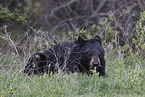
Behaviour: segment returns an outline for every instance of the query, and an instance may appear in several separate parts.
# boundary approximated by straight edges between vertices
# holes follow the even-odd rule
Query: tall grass
[[[67,96],[89,96],[94,97],[99,96],[107,96],[105,97],[112,96],[124,96],[128,97],[130,96],[137,97],[141,97],[145,96],[145,68],[144,63],[139,60],[136,56],[133,57],[128,60],[127,58],[123,59],[116,57],[117,58],[108,57],[108,59],[106,63],[106,76],[104,77],[98,77],[98,73],[94,73],[94,74],[89,76],[84,74],[80,74],[76,73],[72,74],[64,74],[64,73],[60,71],[59,73],[52,75],[48,75],[46,74],[38,76],[39,75],[33,76],[29,76],[22,74],[22,69],[25,64],[23,57],[21,60],[13,55],[1,55],[1,59],[2,61],[0,69],[1,70],[0,87],[1,87],[0,91],[0,95],[3,97],[7,97],[11,96],[16,97],[26,97],[35,96],[39,97],[46,96],[54,97]]]
[[[24,67],[27,63],[27,61],[31,54],[38,52],[42,52],[43,50],[48,48],[57,43],[64,41],[71,41],[72,37],[70,38],[65,34],[61,34],[61,36],[55,35],[53,32],[53,35],[46,31],[31,29],[24,33],[24,35],[15,36],[13,33],[7,31],[6,25],[4,28],[4,33],[0,33],[0,41],[1,45],[0,52],[0,96],[3,97],[66,97],[64,96],[70,97],[74,97],[72,96],[79,97],[114,97],[118,96],[122,97],[145,97],[145,65],[144,58],[142,52],[145,50],[140,48],[144,48],[144,42],[143,37],[139,37],[139,42],[136,43],[138,47],[141,46],[138,50],[137,52],[132,52],[130,48],[129,48],[127,44],[123,47],[114,48],[112,43],[103,41],[103,46],[105,50],[106,70],[106,75],[103,77],[99,77],[95,71],[91,71],[95,73],[89,76],[85,74],[80,74],[76,73],[70,74],[66,74],[60,71],[52,75],[46,75],[48,74],[40,75],[32,75],[28,76],[23,74],[22,71]],[[115,33],[113,29],[109,28],[111,33]],[[116,34],[108,34],[113,38]],[[143,29],[140,36],[144,36]],[[89,33],[87,37],[92,37]],[[70,33],[70,36],[76,34]],[[115,40],[116,44],[118,39]],[[30,32],[33,31],[33,34]],[[138,29],[140,30],[140,26]],[[15,39],[12,38],[15,37]]]
[[[7,49],[9,50],[13,49],[11,53],[7,52],[6,54],[1,54],[0,57],[1,62],[0,63],[0,93],[1,97],[10,97],[8,96],[17,97],[40,97],[45,96],[43,97],[48,97],[73,96],[78,97],[82,96],[89,97],[87,96],[93,97],[106,96],[106,97],[110,96],[114,96],[135,97],[141,97],[145,96],[145,64],[143,60],[138,56],[134,53],[130,53],[130,55],[124,57],[124,54],[117,51],[113,50],[113,45],[109,45],[106,47],[105,45],[106,57],[105,55],[106,63],[106,75],[103,77],[98,77],[98,73],[96,73],[93,70],[94,74],[89,76],[84,74],[80,74],[76,73],[72,74],[66,74],[62,72],[61,71],[57,73],[52,75],[48,75],[46,74],[38,76],[38,75],[34,76],[32,75],[28,76],[23,74],[22,71],[27,62],[28,59],[31,53],[37,51],[35,47],[38,46],[38,50],[42,51],[39,47],[45,47],[46,45],[46,49],[51,44],[53,45],[53,42],[48,44],[45,40],[49,37],[45,38],[44,39],[45,34],[43,35],[44,32],[40,35],[37,36],[37,32],[34,37],[39,39],[34,41],[32,39],[28,41],[33,41],[32,43],[27,41],[28,42],[20,46],[24,47],[25,45],[27,50],[23,50],[24,55],[23,56],[23,57],[14,52],[19,51],[19,50],[11,45],[11,49]],[[11,41],[8,43],[13,43],[17,46],[17,42]],[[32,44],[27,44],[30,43]]]

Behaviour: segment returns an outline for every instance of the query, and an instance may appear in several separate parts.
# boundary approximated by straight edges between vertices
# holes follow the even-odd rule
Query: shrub
[[[0,20],[1,24],[6,24],[13,23],[15,21],[22,23],[26,23],[27,22],[25,18],[25,17],[20,16],[18,13],[11,12],[6,8],[0,8]]]

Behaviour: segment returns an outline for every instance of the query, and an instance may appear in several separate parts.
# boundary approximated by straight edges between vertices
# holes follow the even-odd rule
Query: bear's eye
[[[89,54],[89,57],[92,57],[93,56],[93,52]]]
[[[99,57],[101,57],[101,54],[98,54]]]

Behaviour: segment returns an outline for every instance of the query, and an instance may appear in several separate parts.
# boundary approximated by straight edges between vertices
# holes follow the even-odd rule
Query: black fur
[[[101,76],[105,75],[105,66],[104,53],[104,49],[103,49],[100,36],[96,35],[93,39],[83,40],[79,35],[78,39],[72,42],[63,42],[59,44],[54,45],[53,47],[46,50],[42,53],[37,53],[31,56],[27,64],[24,69],[24,73],[31,74],[31,73],[36,74],[40,74],[53,72],[53,73],[55,72],[55,68],[60,69],[64,72],[78,72],[90,74],[91,73],[90,69],[90,65],[92,58],[93,60],[92,65],[94,66],[92,67],[97,67],[95,71],[99,72],[99,76]],[[41,56],[39,58],[37,55]],[[35,67],[34,65],[35,62]],[[36,55],[37,57],[36,59]]]

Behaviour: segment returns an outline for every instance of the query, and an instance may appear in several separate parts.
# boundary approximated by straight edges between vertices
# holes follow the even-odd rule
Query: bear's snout
[[[99,62],[93,62],[93,65],[94,67],[99,66]]]
[[[92,64],[95,68],[96,67],[100,66],[100,60],[97,56],[97,58],[95,57],[91,58],[93,59]]]

